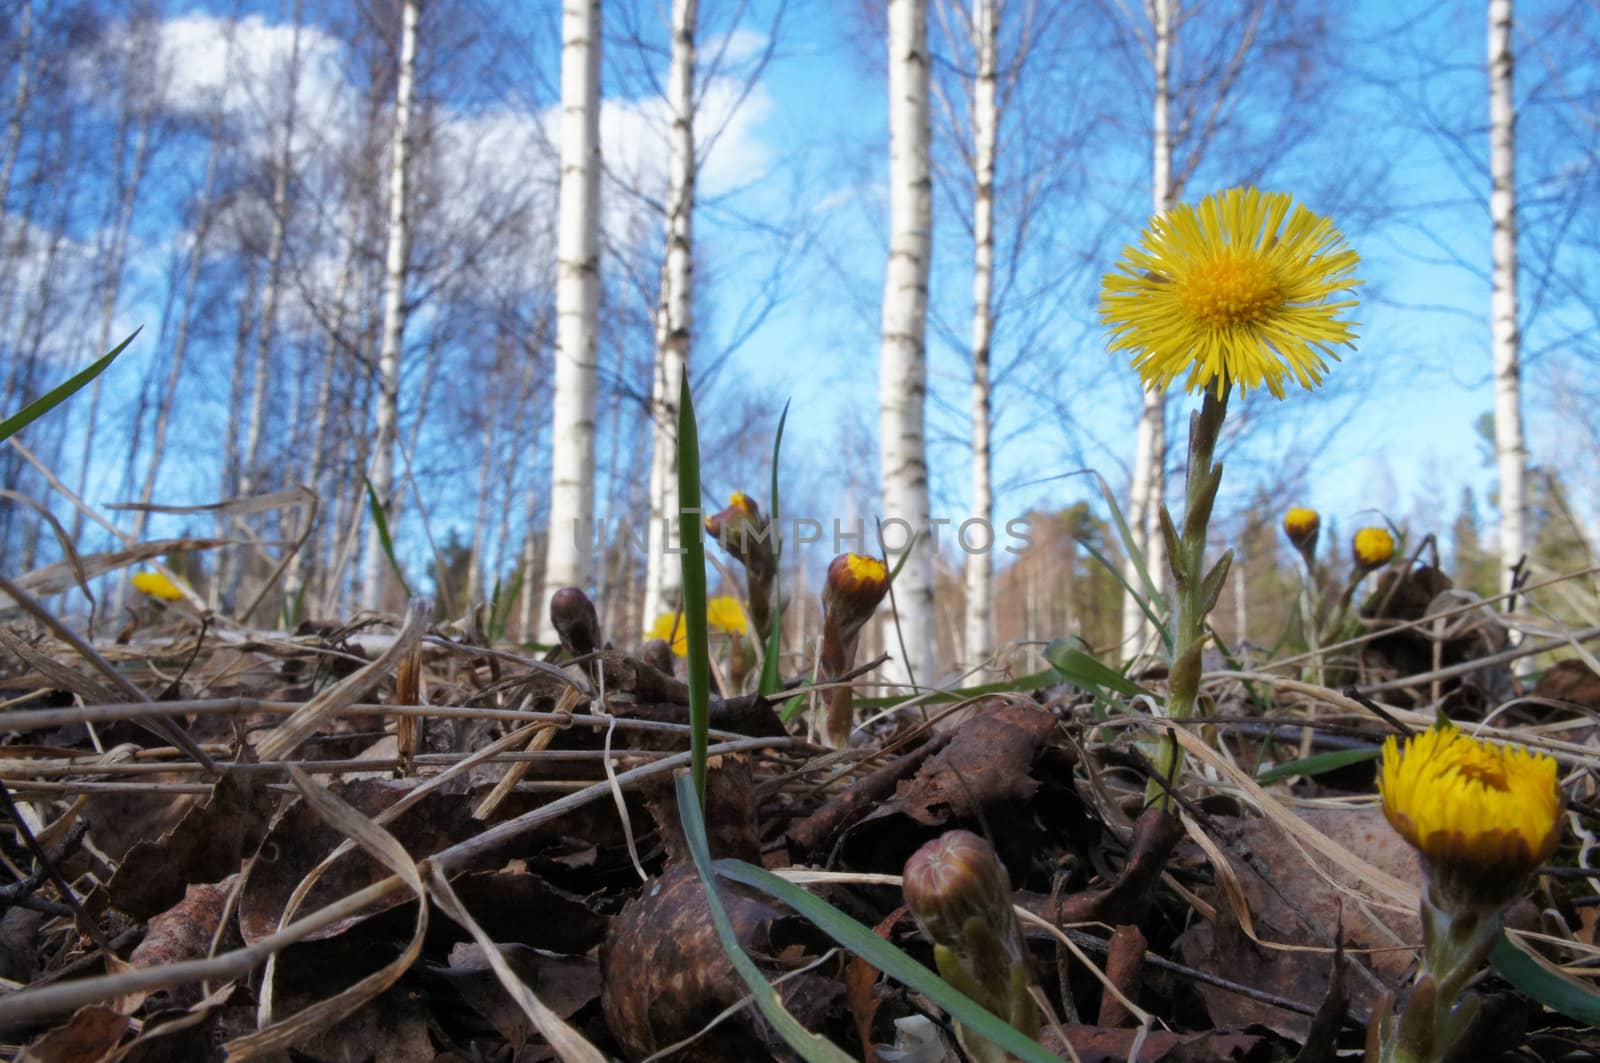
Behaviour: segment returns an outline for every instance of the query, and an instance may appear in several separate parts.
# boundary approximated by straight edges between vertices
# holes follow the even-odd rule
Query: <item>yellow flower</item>
[[[182,590],[168,577],[158,572],[146,572],[135,573],[131,579],[132,587],[146,595],[164,601],[175,601],[184,598]]]
[[[1562,803],[1555,760],[1546,755],[1476,741],[1446,722],[1401,744],[1393,735],[1384,742],[1380,787],[1384,814],[1399,834],[1422,854],[1430,874],[1430,883],[1445,908],[1505,905],[1520,895],[1534,871],[1552,855],[1559,841]]]
[[[748,629],[748,623],[743,609],[736,598],[729,596],[720,596],[707,600],[707,618],[708,626],[711,630],[731,635],[744,635]]]
[[[1355,533],[1352,543],[1352,551],[1358,565],[1371,570],[1387,564],[1392,558],[1395,548],[1395,542],[1389,531],[1381,527],[1365,527]]]
[[[1284,530],[1291,543],[1298,549],[1302,551],[1315,546],[1320,528],[1320,516],[1316,510],[1302,507],[1293,507],[1286,512],[1283,523]]]
[[[1352,275],[1360,260],[1331,221],[1293,203],[1290,195],[1239,187],[1205,197],[1197,206],[1181,205],[1151,220],[1137,247],[1126,246],[1114,272],[1103,277],[1100,317],[1111,328],[1111,351],[1134,351],[1133,364],[1148,389],[1161,390],[1185,373],[1184,390],[1195,394],[1216,380],[1218,390],[1230,383],[1244,392],[1263,385],[1280,400],[1289,376],[1308,390],[1320,383],[1334,344],[1349,344],[1355,337],[1351,322],[1339,318],[1340,311],[1358,305],[1356,300],[1331,301],[1336,294],[1362,283]]]
[[[720,596],[707,600],[707,624],[709,632],[733,636],[742,636],[748,631],[748,624],[745,614],[737,599],[729,596]],[[646,632],[646,639],[670,640],[673,653],[681,658],[687,655],[687,639],[685,618],[681,612],[660,614]]]

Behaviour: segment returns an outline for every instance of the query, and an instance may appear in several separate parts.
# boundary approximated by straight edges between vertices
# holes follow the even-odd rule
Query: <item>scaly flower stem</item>
[[[1480,1005],[1476,995],[1464,993],[1467,983],[1486,961],[1503,922],[1500,909],[1451,911],[1437,905],[1430,895],[1422,903],[1424,938],[1423,962],[1411,995],[1397,1020],[1386,1016],[1382,1032],[1380,1063],[1438,1063],[1466,1033]]]
[[[1231,385],[1225,382],[1205,389],[1201,410],[1191,416],[1186,476],[1185,517],[1181,535],[1164,507],[1160,516],[1173,582],[1173,650],[1169,673],[1167,711],[1170,717],[1181,720],[1193,716],[1199,694],[1204,646],[1209,634],[1206,619],[1222,590],[1233,558],[1229,550],[1208,573],[1204,564],[1208,528],[1222,474],[1222,467],[1213,460],[1226,412]],[[1178,762],[1178,751],[1171,740],[1163,738],[1154,759],[1159,772],[1170,779]],[[1170,811],[1170,799],[1153,783],[1148,798]]]
[[[1322,657],[1320,635],[1317,623],[1318,604],[1316,591],[1317,587],[1315,572],[1310,558],[1300,554],[1301,592],[1299,596],[1302,629],[1307,643],[1307,650],[1311,657],[1307,677],[1310,682],[1319,686],[1324,684],[1325,663]]]

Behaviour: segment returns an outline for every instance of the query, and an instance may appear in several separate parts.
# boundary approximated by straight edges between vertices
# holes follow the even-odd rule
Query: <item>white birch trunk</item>
[[[925,330],[931,243],[931,207],[929,85],[926,0],[888,0],[888,66],[890,242],[883,297],[879,392],[880,410],[879,440],[885,531],[892,569],[916,532],[915,545],[893,590],[907,659],[902,663],[910,678],[923,685],[936,681],[933,543],[929,539],[929,496],[924,427],[926,387]]]
[[[988,528],[987,548],[965,553],[966,571],[965,653],[970,667],[988,659],[993,651],[993,524],[990,369],[993,328],[993,300],[995,151],[1000,117],[997,98],[996,42],[998,14],[995,0],[973,0],[973,44],[977,62],[972,107],[975,188],[973,209],[974,261],[972,339],[972,401],[973,499],[971,516]],[[980,683],[988,680],[987,670],[973,678]]]
[[[394,450],[398,424],[398,394],[405,321],[405,288],[408,251],[407,190],[410,121],[414,88],[417,28],[421,0],[404,0],[390,177],[387,243],[383,291],[383,315],[379,362],[379,389],[370,480],[380,505],[389,511],[394,493]],[[368,524],[362,570],[360,605],[372,611],[381,607],[387,579],[388,560],[383,551],[376,521]]]
[[[652,392],[653,438],[645,611],[646,622],[678,607],[682,584],[682,558],[678,550],[677,433],[680,388],[690,355],[692,275],[692,224],[695,195],[696,163],[693,131],[695,39],[699,0],[672,0],[672,49],[667,92],[673,120],[669,140],[669,179],[666,227],[666,244],[656,328],[657,352]]]
[[[590,587],[592,571],[597,373],[597,342],[599,298],[601,35],[600,0],[564,0],[562,11],[562,110],[554,412],[552,434],[552,484],[544,576],[544,596],[564,586]],[[555,637],[541,600],[536,611],[540,642],[554,642]],[[525,561],[532,565],[532,524]],[[530,572],[525,592],[532,594]]]
[[[251,403],[240,480],[240,495],[247,497],[256,491],[260,448],[265,426],[273,339],[275,335],[280,294],[281,264],[288,209],[288,178],[294,162],[292,152],[296,120],[302,11],[299,2],[295,8],[295,29],[292,37],[285,123],[280,148],[276,159],[271,207],[272,216],[267,253],[265,285],[262,298],[261,317],[255,341]]]
[[[1526,458],[1520,397],[1520,336],[1518,323],[1517,254],[1517,209],[1515,175],[1515,105],[1513,97],[1512,0],[1490,0],[1488,7],[1488,65],[1490,96],[1490,147],[1492,247],[1491,329],[1494,384],[1494,438],[1498,473],[1499,537],[1501,590],[1509,590],[1515,566],[1525,553],[1526,498],[1524,480]]]
[[[19,55],[17,80],[12,109],[8,120],[4,161],[0,163],[0,205],[7,203],[15,164],[19,152],[25,117],[31,98],[30,70],[32,61],[32,0],[23,0],[17,30]],[[4,239],[9,214],[0,209],[0,242]]]
[[[1144,557],[1150,577],[1160,592],[1167,586],[1164,542],[1160,530],[1159,515],[1165,498],[1166,414],[1166,393],[1144,393],[1137,433],[1127,517],[1129,528]],[[1170,67],[1171,54],[1179,0],[1148,0],[1146,8],[1153,30],[1152,199],[1154,213],[1164,213],[1173,206]],[[1123,599],[1122,636],[1125,652],[1135,653],[1148,634],[1148,623],[1138,605],[1129,597]],[[1142,591],[1142,582],[1130,557],[1124,564],[1124,575],[1130,585]]]

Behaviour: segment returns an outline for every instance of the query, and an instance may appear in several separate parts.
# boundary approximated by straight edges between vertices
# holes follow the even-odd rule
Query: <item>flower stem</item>
[[[1213,460],[1225,415],[1231,385],[1224,383],[1205,389],[1201,410],[1191,415],[1186,480],[1184,524],[1180,533],[1165,507],[1160,514],[1173,584],[1173,649],[1169,672],[1167,712],[1173,719],[1186,719],[1194,714],[1200,687],[1203,648],[1210,632],[1205,619],[1215,605],[1231,565],[1231,550],[1208,572],[1204,564],[1208,527],[1222,475],[1222,467]],[[1174,777],[1179,754],[1172,740],[1163,737],[1154,760],[1159,771],[1168,778]],[[1154,782],[1148,795],[1152,802],[1170,810],[1170,801]]]
[[[1465,991],[1468,982],[1483,965],[1503,925],[1500,909],[1479,910],[1470,908],[1451,911],[1438,906],[1430,896],[1422,903],[1424,938],[1423,960],[1411,995],[1397,1019],[1387,1016],[1381,1029],[1381,1063],[1439,1063],[1467,1031],[1478,1009],[1478,997]]]

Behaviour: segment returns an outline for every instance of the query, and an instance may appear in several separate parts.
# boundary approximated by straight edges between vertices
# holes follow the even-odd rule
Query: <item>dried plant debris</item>
[[[11,627],[0,651],[0,692],[10,699],[0,771],[17,820],[0,833],[0,1036],[19,1059],[134,1063],[235,1058],[536,1063],[565,1057],[729,1061],[799,1058],[755,1007],[712,923],[706,884],[691,862],[672,780],[690,748],[688,695],[666,644],[641,657],[580,591],[561,591],[553,605],[564,647],[545,658],[487,637],[487,620],[459,630],[378,617],[319,621],[292,633],[201,621],[188,602],[144,611],[120,643],[107,635],[92,648],[141,701],[45,627]],[[785,704],[737,688],[711,702],[712,741],[739,745],[711,759],[704,819],[709,853],[783,874],[931,969],[936,952],[907,913],[895,877],[922,843],[960,829],[991,843],[1014,888],[1023,963],[1046,1049],[1086,1061],[1277,1061],[1357,1058],[1371,1016],[1405,999],[1422,935],[1414,910],[1394,898],[1419,882],[1415,855],[1377,811],[1371,757],[1391,722],[1424,729],[1439,706],[1490,722],[1491,735],[1543,742],[1561,760],[1566,816],[1593,832],[1600,681],[1580,654],[1542,666],[1528,697],[1506,705],[1513,640],[1441,574],[1395,566],[1364,595],[1356,644],[1328,664],[1324,687],[1260,661],[1252,673],[1219,653],[1208,656],[1201,698],[1211,717],[1188,728],[1171,810],[1149,804],[1148,704],[1057,683],[900,708],[895,727],[816,747],[779,715]],[[771,896],[722,878],[714,888],[739,944],[793,1017],[858,1060],[960,1060],[959,1022]],[[1571,985],[1589,985],[1599,920],[1587,843],[1569,842],[1510,925],[1543,932],[1531,941]],[[1472,1060],[1552,1061],[1600,1051],[1600,1036],[1492,971],[1473,986],[1483,1001]],[[215,773],[135,719],[159,717],[201,746]],[[338,819],[303,787],[316,785],[355,819]],[[1159,697],[1167,680],[1154,671],[1140,681]],[[1264,773],[1310,755],[1289,778]]]

